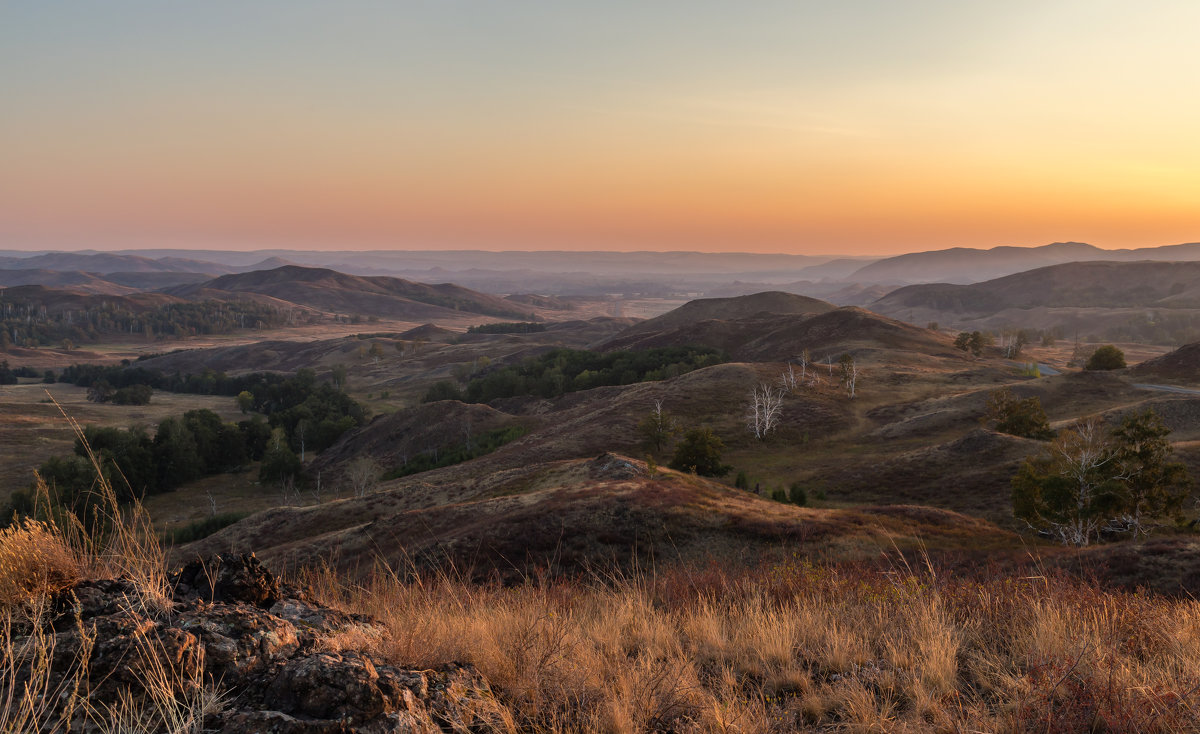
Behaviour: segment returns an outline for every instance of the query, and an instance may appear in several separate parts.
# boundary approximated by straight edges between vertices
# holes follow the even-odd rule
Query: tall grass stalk
[[[199,666],[173,660],[156,634],[153,620],[161,618],[171,610],[165,553],[158,541],[149,515],[138,501],[122,507],[97,454],[91,449],[81,427],[56,403],[79,440],[97,478],[92,488],[97,521],[89,526],[54,502],[53,489],[35,473],[35,519],[27,519],[0,531],[0,717],[0,732],[11,733],[61,731],[80,726],[102,732],[164,731],[173,734],[201,731],[204,717],[218,709],[222,700]],[[49,619],[51,598],[82,578],[119,578],[131,580],[134,593],[122,600],[124,614],[143,617],[153,623],[137,626],[128,655],[135,682],[109,703],[90,700],[90,673],[97,633],[85,620],[74,619],[73,649],[63,651]]]

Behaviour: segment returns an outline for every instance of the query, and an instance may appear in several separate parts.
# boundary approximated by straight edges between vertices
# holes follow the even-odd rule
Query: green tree
[[[1121,503],[1120,488],[1113,476],[1114,457],[1109,438],[1098,419],[1091,418],[1062,431],[1051,444],[1047,452],[1026,460],[1012,480],[1014,515],[1033,528],[1052,534],[1065,544],[1085,546],[1098,538],[1101,527],[1119,512]]]
[[[733,467],[721,463],[721,453],[725,446],[710,428],[697,428],[687,432],[676,448],[674,455],[669,465],[673,470],[693,472],[701,476],[720,477],[731,471]]]
[[[331,379],[335,387],[340,390],[344,390],[347,384],[348,370],[347,366],[343,363],[339,362],[331,366]]]
[[[151,401],[153,391],[150,386],[142,384],[137,384],[117,389],[112,396],[112,403],[119,405],[148,405]]]
[[[656,400],[651,413],[638,423],[635,430],[647,449],[656,453],[661,453],[679,432],[679,427],[673,417],[663,411],[662,400]]]
[[[1153,409],[1140,413],[1126,416],[1120,425],[1111,432],[1116,445],[1114,466],[1121,483],[1122,519],[1135,537],[1148,534],[1161,519],[1178,514],[1193,482],[1184,463],[1170,461],[1174,451],[1167,437],[1171,431]]]
[[[1136,536],[1148,534],[1162,518],[1177,514],[1192,482],[1184,465],[1170,461],[1172,449],[1167,437],[1170,431],[1153,411],[1127,416],[1120,425],[1106,432],[1098,418],[1087,419],[1060,433],[1044,454],[1028,459],[1013,479],[1014,515],[1035,528],[1056,536],[1065,544],[1084,546],[1099,538],[1102,530],[1128,530]]]
[[[1036,396],[1018,400],[1007,387],[991,392],[988,399],[986,420],[994,425],[995,430],[1012,435],[1043,440],[1053,439],[1054,433],[1050,427],[1047,415]]]
[[[181,418],[171,417],[160,422],[153,442],[159,489],[166,489],[175,487],[203,476],[204,466],[195,437]]]
[[[254,408],[254,396],[250,391],[243,390],[236,396],[237,403],[242,413],[245,414]]]
[[[87,391],[87,400],[94,402],[101,403],[110,401],[115,393],[115,388],[106,380],[102,379],[93,382]]]
[[[961,332],[955,338],[954,345],[962,351],[968,351],[975,356],[981,356],[983,349],[988,343],[989,339],[986,335],[979,331]]]
[[[459,388],[452,381],[444,380],[435,383],[430,387],[422,398],[422,402],[427,403],[445,400],[463,400],[463,395]]]
[[[1103,371],[1121,369],[1126,367],[1125,357],[1123,351],[1113,345],[1105,345],[1096,349],[1087,360],[1084,369],[1090,371]]]
[[[280,428],[273,429],[260,469],[260,480],[268,482],[281,482],[289,478],[297,478],[303,469],[299,458],[288,445],[286,433]]]

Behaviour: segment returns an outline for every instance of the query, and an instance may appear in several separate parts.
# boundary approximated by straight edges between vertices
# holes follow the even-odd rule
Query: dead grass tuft
[[[0,530],[0,609],[7,610],[33,603],[68,587],[80,578],[82,564],[77,554],[49,524],[25,518],[21,523]]]

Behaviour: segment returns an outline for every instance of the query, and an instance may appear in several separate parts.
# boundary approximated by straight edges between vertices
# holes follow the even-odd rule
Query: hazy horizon
[[[886,256],[903,252],[1079,241],[1113,249],[1200,240],[1200,101],[1186,92],[1200,72],[1190,32],[1200,24],[1200,5],[1174,0],[1129,6],[1069,0],[984,5],[934,0],[902,4],[883,2],[627,3],[344,3],[162,5],[128,0],[69,9],[23,0],[0,6],[0,92],[6,101],[0,140],[0,249],[308,249],[682,251]]]
[[[579,255],[605,254],[620,255],[648,254],[669,255],[673,254],[771,256],[792,256],[812,258],[882,259],[899,255],[955,249],[988,250],[999,248],[1013,248],[1032,249],[1059,244],[1082,244],[1114,252],[1140,249],[1189,245],[1197,242],[1185,241],[1158,244],[1134,245],[1127,247],[1104,247],[1095,243],[1072,241],[1061,241],[1038,244],[1004,244],[973,246],[951,246],[943,248],[919,249],[881,253],[793,252],[781,250],[766,250],[670,249],[568,249],[551,247],[537,248],[491,248],[483,246],[463,247],[359,247],[343,249],[314,246],[289,246],[282,244],[238,247],[224,246],[198,246],[180,245],[175,247],[149,244],[133,246],[25,247],[0,244],[0,252],[25,253],[83,253],[196,252],[267,253],[295,251],[299,252],[338,254],[371,253],[425,253],[448,254],[456,252],[481,252],[491,254],[520,254],[553,253]]]

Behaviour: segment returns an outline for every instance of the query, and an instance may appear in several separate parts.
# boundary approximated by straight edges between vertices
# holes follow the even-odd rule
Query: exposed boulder
[[[281,598],[280,581],[252,555],[240,554],[220,554],[204,559],[194,559],[169,577],[169,583],[174,590],[174,595],[180,599],[199,599],[210,602],[242,602],[261,608],[269,608]]]
[[[285,586],[252,556],[228,554],[190,562],[169,578],[176,586],[172,599],[164,605],[148,603],[134,582],[124,579],[82,582],[56,596],[47,630],[55,635],[53,684],[65,683],[77,661],[87,659],[87,673],[80,688],[94,712],[126,698],[135,702],[149,701],[146,670],[164,669],[176,696],[183,699],[204,687],[220,689],[224,703],[204,715],[205,730],[290,734],[430,732],[457,731],[488,732],[508,729],[504,710],[495,701],[487,683],[471,666],[453,663],[430,670],[407,670],[386,664],[363,653],[338,649],[328,641],[340,632],[366,632],[365,638],[382,636],[381,626],[366,617],[349,615],[313,602],[303,591]],[[69,731],[88,732],[95,730],[87,714],[75,712]]]

